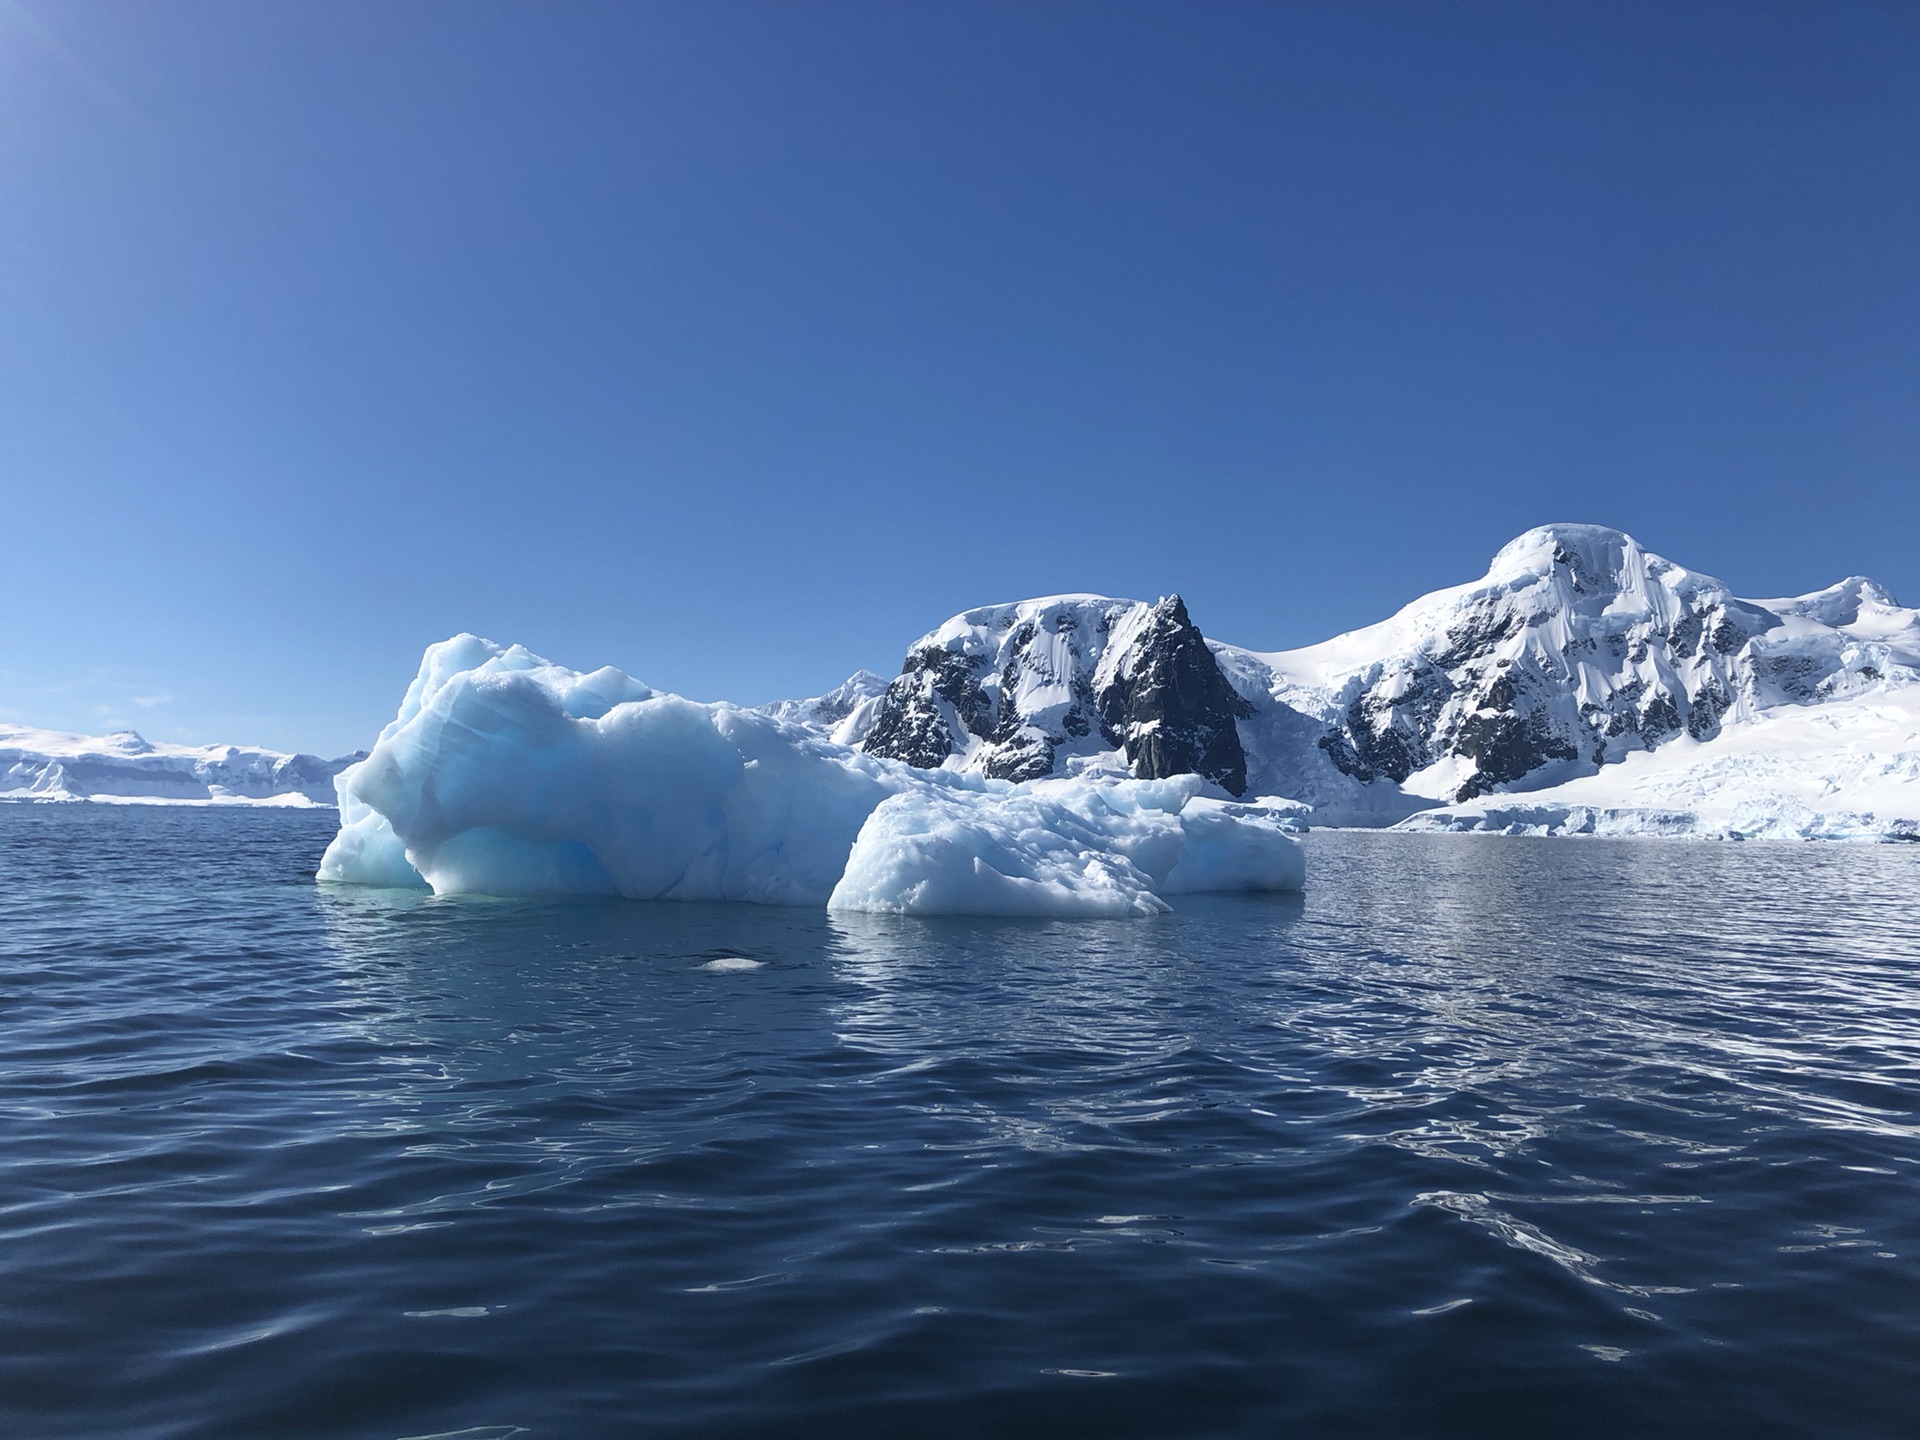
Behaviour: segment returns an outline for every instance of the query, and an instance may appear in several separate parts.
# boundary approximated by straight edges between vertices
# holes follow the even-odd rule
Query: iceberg
[[[631,898],[740,901],[912,914],[1148,915],[1167,909],[1163,895],[1204,889],[1297,890],[1304,874],[1292,805],[1227,803],[1197,775],[1167,781],[1055,780],[1022,784],[954,771],[928,771],[838,745],[819,724],[656,692],[612,667],[581,675],[526,651],[465,634],[429,648],[398,712],[365,759],[336,778],[342,825],[319,868],[322,880],[385,886],[428,884],[437,894],[615,894]]]
[[[1305,864],[1290,815],[1281,810],[1220,802],[1200,795],[1204,780],[1192,775],[1167,780],[1034,782],[985,793],[933,786],[916,787],[885,799],[863,824],[829,908],[903,914],[1003,914],[1069,916],[1147,915],[1166,911],[1163,894],[1213,890],[1277,891],[1301,889]]]

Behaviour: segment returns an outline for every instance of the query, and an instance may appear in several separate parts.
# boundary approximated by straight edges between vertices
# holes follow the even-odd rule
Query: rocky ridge
[[[1482,579],[1422,596],[1385,621],[1297,651],[1260,652],[1205,638],[1176,594],[1156,603],[1073,594],[967,611],[912,644],[901,672],[876,698],[872,678],[832,724],[834,740],[917,766],[967,769],[1010,780],[1104,771],[1148,777],[1198,773],[1229,794],[1284,796],[1310,804],[1321,824],[1390,824],[1423,810],[1564,784],[1678,743],[1711,744],[1730,726],[1748,726],[1783,707],[1827,707],[1920,683],[1920,615],[1862,576],[1802,597],[1751,601],[1605,527],[1559,523],[1530,530],[1500,550]]]
[[[1062,596],[968,611],[913,644],[902,672],[889,685],[861,747],[868,753],[926,768],[954,766],[1017,782],[1068,772],[1116,752],[1138,779],[1196,773],[1237,797],[1247,789],[1246,759],[1235,721],[1252,709],[1228,684],[1206,642],[1177,594],[1154,603],[1083,596]]]
[[[1386,622],[1304,650],[1263,655],[1240,652],[1228,668],[1278,706],[1309,716],[1325,727],[1314,742],[1341,773],[1362,784],[1384,779],[1423,799],[1460,802],[1498,791],[1558,783],[1682,737],[1709,742],[1728,724],[1781,704],[1808,704],[1856,694],[1874,685],[1920,679],[1920,612],[1904,609],[1881,587],[1859,576],[1813,595],[1774,601],[1739,600],[1724,584],[1644,550],[1626,534],[1596,526],[1561,524],[1531,530],[1500,550],[1483,580],[1420,598]]]

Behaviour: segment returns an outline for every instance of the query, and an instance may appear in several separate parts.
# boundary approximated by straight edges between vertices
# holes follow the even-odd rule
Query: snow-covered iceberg
[[[863,824],[830,903],[830,908],[908,914],[1134,915],[1165,911],[1162,895],[1190,891],[1299,890],[1305,873],[1301,847],[1290,835],[1295,823],[1288,812],[1203,798],[1204,780],[1190,775],[1167,780],[1106,782],[1065,780],[1016,785],[985,791],[938,785],[914,787],[886,799]]]
[[[1211,796],[1199,776],[1169,781],[1083,780],[1021,785],[953,771],[929,771],[844,748],[812,727],[769,714],[657,693],[611,667],[582,675],[525,651],[464,635],[429,648],[399,711],[365,760],[338,777],[342,825],[320,868],[321,879],[383,885],[428,883],[437,893],[536,894],[606,893],[638,898],[729,900],[903,913],[1149,914],[1166,908],[1161,894],[1204,889],[1298,889],[1303,869],[1286,805],[1239,805]]]

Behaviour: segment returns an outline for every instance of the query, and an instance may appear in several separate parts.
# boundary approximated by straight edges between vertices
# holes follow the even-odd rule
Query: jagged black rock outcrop
[[[1230,688],[1200,630],[1192,624],[1181,597],[1176,594],[1156,604],[1125,665],[1096,696],[1102,733],[1114,745],[1125,750],[1132,773],[1139,778],[1160,778],[1191,773],[1203,776],[1237,797],[1245,793],[1247,782],[1246,758],[1235,719],[1250,716],[1253,708]]]
[[[914,645],[899,676],[889,684],[863,750],[929,769],[965,752],[969,766],[995,778],[1023,781],[1061,773],[1062,754],[1121,749],[1133,774],[1145,779],[1196,773],[1238,796],[1246,790],[1247,766],[1235,719],[1251,713],[1248,704],[1228,685],[1208,644],[1176,594],[1156,604],[1073,596],[968,612]]]

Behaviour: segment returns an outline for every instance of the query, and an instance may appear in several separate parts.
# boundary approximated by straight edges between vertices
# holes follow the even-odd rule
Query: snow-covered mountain
[[[228,803],[333,804],[333,777],[364,754],[329,760],[250,747],[216,745],[195,747],[148,741],[131,730],[100,737],[0,725],[0,799]]]
[[[901,673],[876,701],[868,688],[832,704],[837,741],[910,764],[1019,780],[1075,774],[1201,775],[1228,793],[1283,797],[1311,804],[1320,824],[1387,824],[1430,810],[1425,825],[1498,827],[1488,798],[1585,783],[1586,808],[1664,813],[1649,829],[1736,830],[1722,801],[1773,806],[1766,833],[1903,833],[1920,814],[1911,761],[1920,744],[1902,688],[1920,680],[1920,615],[1862,576],[1804,597],[1750,601],[1602,526],[1559,524],[1535,528],[1501,549],[1482,579],[1419,598],[1385,621],[1300,650],[1265,653],[1204,638],[1177,595],[1156,603],[1073,594],[966,611],[912,644]],[[1846,791],[1847,805],[1822,809],[1808,801]]]
[[[1644,550],[1620,531],[1563,523],[1531,530],[1500,550],[1483,579],[1420,598],[1383,623],[1298,651],[1237,657],[1234,673],[1328,729],[1318,742],[1341,772],[1363,782],[1385,776],[1413,796],[1460,803],[1498,790],[1556,784],[1682,737],[1704,742],[1776,705],[1818,703],[1920,678],[1920,612],[1900,608],[1882,588],[1859,576],[1810,596],[1770,601],[1739,600],[1721,583]]]
[[[1119,759],[1136,779],[1196,773],[1237,797],[1247,790],[1246,758],[1235,720],[1252,710],[1229,685],[1177,594],[1153,604],[1085,595],[1067,595],[967,611],[914,643],[902,673],[888,687],[861,747],[867,752],[926,768],[955,768],[1016,781],[1078,772]]]
[[[857,747],[870,729],[888,684],[885,678],[863,668],[838,686],[822,695],[800,700],[783,700],[760,708],[758,713],[814,731],[839,744]]]
[[[1696,835],[1726,838],[1920,840],[1920,686],[1908,685],[1814,704],[1783,704],[1761,711],[1750,720],[1726,723],[1717,737],[1703,743],[1684,738],[1629,756],[1590,775],[1536,790],[1490,795],[1421,813],[1401,827],[1422,830],[1483,830],[1517,834]]]

